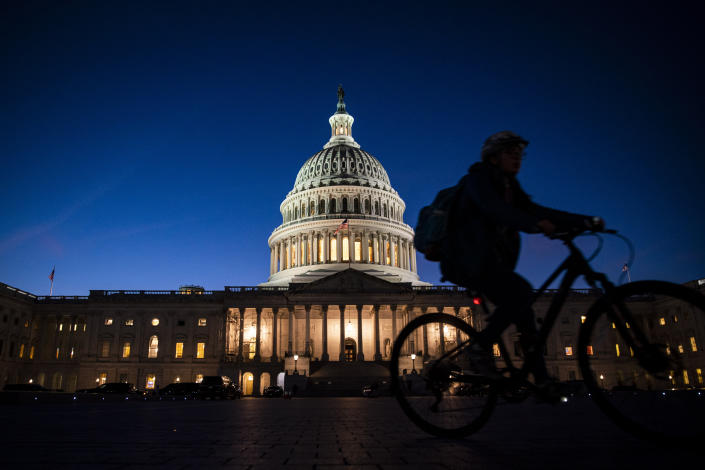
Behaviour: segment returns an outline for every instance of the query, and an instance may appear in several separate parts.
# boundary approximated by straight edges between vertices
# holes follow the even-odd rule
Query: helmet
[[[483,144],[481,151],[481,157],[483,161],[485,161],[503,149],[512,146],[519,145],[523,148],[527,146],[529,142],[512,131],[500,131],[488,137]]]

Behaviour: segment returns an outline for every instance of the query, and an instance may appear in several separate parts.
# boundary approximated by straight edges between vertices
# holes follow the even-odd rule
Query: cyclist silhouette
[[[516,178],[520,170],[525,148],[529,142],[511,131],[502,131],[488,137],[481,148],[481,161],[472,165],[465,177],[451,213],[448,232],[440,265],[443,276],[454,283],[483,293],[496,307],[480,337],[477,347],[481,349],[485,362],[477,365],[485,372],[492,373],[494,366],[486,353],[510,324],[514,323],[520,333],[520,343],[527,358],[537,336],[534,313],[531,308],[533,288],[528,281],[514,272],[520,251],[519,232],[552,234],[557,231],[580,229],[595,229],[605,225],[600,218],[560,211],[535,204],[520,186]],[[536,354],[532,370],[537,385],[548,384],[550,380],[542,354]]]

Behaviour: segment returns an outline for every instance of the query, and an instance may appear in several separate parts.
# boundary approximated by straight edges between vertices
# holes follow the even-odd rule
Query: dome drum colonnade
[[[346,112],[343,89],[339,87],[337,112],[330,117],[331,137],[322,150],[307,160],[298,173],[294,186],[280,206],[282,224],[273,231],[268,240],[270,251],[270,277],[266,285],[284,285],[302,280],[300,276],[306,275],[309,280],[351,267],[364,270],[383,278],[423,285],[417,274],[416,253],[413,243],[414,230],[403,222],[404,202],[392,187],[386,171],[375,157],[363,150],[353,138],[351,130],[354,118]],[[342,220],[348,220],[347,228],[339,229]]]

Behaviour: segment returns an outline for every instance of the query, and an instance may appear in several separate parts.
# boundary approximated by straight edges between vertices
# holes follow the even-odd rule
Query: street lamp
[[[294,370],[294,375],[298,375],[297,366],[297,362],[299,357],[298,354],[294,354],[295,367]]]
[[[602,374],[601,373],[599,377],[601,381],[601,387],[604,391],[604,375]]]
[[[410,356],[412,360],[412,373],[415,373],[415,362],[416,354],[412,353]]]

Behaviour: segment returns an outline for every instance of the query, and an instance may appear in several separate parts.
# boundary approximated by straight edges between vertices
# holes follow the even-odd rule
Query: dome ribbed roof
[[[320,187],[346,185],[356,185],[377,188],[397,194],[392,188],[386,171],[381,164],[375,157],[361,149],[346,145],[335,145],[320,151],[308,159],[299,171],[292,190],[290,194],[313,188]]]

